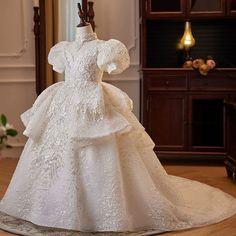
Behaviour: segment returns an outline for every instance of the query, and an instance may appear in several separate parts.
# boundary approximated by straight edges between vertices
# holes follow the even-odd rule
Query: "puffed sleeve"
[[[117,40],[113,39],[103,42],[100,48],[97,60],[97,64],[99,68],[103,71],[107,72],[110,74],[118,74],[128,68],[130,63],[130,59],[128,51],[124,44]]]
[[[51,48],[49,53],[48,56],[48,62],[53,66],[53,70],[59,73],[63,73],[65,69],[65,64],[64,53],[63,55],[64,48],[68,42],[64,41],[63,41],[59,43],[58,43]]]

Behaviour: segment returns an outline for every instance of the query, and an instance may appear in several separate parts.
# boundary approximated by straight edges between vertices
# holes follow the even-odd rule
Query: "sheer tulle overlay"
[[[29,221],[42,226],[76,230],[81,231],[127,231],[156,230],[160,232],[202,226],[218,222],[236,213],[236,200],[229,195],[217,189],[198,182],[169,175],[164,170],[153,151],[154,143],[132,113],[132,102],[126,94],[117,88],[102,81],[103,71],[114,74],[121,72],[129,66],[129,58],[127,50],[123,44],[116,40],[102,41],[97,39],[95,34],[91,34],[77,42],[61,42],[52,48],[49,55],[49,61],[57,72],[65,72],[65,81],[56,83],[45,90],[37,99],[32,108],[21,115],[26,128],[24,132],[29,138],[8,189],[0,204],[1,211],[15,217]]]

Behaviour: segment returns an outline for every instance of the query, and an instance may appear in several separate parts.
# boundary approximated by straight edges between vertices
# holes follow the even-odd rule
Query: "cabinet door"
[[[188,0],[187,3],[187,14],[190,18],[199,17],[204,17],[204,16],[208,18],[210,17],[223,16],[225,15],[225,0]]]
[[[236,0],[228,0],[227,3],[227,14],[229,15],[236,16]]]
[[[165,151],[171,150],[175,151],[182,150],[186,150],[187,145],[186,142],[186,96],[180,93],[179,95],[173,92],[163,94],[158,92],[149,93],[148,99],[148,103],[147,126],[147,131],[154,141],[157,146],[158,151],[164,150]]]
[[[233,177],[233,173],[235,173],[235,179],[236,177],[236,95],[230,97],[229,102],[226,103],[227,113],[227,123],[228,121],[227,138],[228,142],[227,149],[227,156],[225,161],[227,173],[229,177]]]
[[[183,0],[173,0],[169,1],[165,0],[144,0],[146,5],[145,4],[147,16],[155,18],[156,17],[160,18],[164,17],[163,18],[169,17],[168,18],[185,16],[185,1]]]
[[[226,123],[225,101],[227,100],[227,96],[218,94],[212,95],[205,95],[198,94],[194,95],[189,95],[189,117],[190,125],[189,130],[190,150],[194,151],[225,152],[226,130]]]

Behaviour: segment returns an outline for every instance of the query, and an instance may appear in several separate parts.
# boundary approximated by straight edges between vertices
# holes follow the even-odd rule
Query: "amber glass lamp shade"
[[[194,46],[195,44],[195,40],[192,34],[191,27],[191,23],[187,21],[186,23],[185,21],[185,28],[184,33],[180,41],[180,42],[182,46],[186,51],[186,59],[189,59],[190,55],[189,57],[189,52],[190,48]]]

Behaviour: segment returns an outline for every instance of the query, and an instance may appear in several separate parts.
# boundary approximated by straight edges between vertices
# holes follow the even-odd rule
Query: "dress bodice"
[[[88,81],[94,82],[98,82],[102,80],[102,77],[103,73],[99,68],[97,65],[97,53],[99,46],[100,42],[98,40],[94,40],[94,41],[84,43],[80,45],[79,46],[76,42],[70,43],[65,49],[64,47],[65,67],[65,81],[71,83],[77,82],[76,83]]]
[[[117,40],[112,39],[108,41],[98,40],[95,32],[82,39],[78,40],[78,39],[73,42],[68,42],[64,41],[57,44],[52,48],[50,52],[48,57],[49,63],[53,65],[53,69],[58,72],[61,73],[65,71],[65,81],[74,84],[74,83],[78,84],[86,82],[101,82],[103,73],[104,71],[113,74],[120,73],[124,70],[129,66],[129,56],[128,52],[126,48],[122,43]]]
[[[110,74],[116,74],[120,73],[128,67],[130,61],[128,51],[124,45],[120,41],[113,39],[107,41],[99,40],[94,32],[87,34],[82,34],[82,36],[77,37],[74,42],[68,42],[64,41],[59,43],[52,47],[49,53],[48,60],[51,65],[53,65],[53,70],[60,73],[65,72],[65,81],[62,86],[63,87],[58,94],[57,102],[63,103],[65,94],[68,94],[72,104],[72,100],[76,108],[84,119],[84,120],[91,119],[95,120],[102,119],[106,113],[105,108],[104,94],[102,82],[102,76],[104,71]]]

